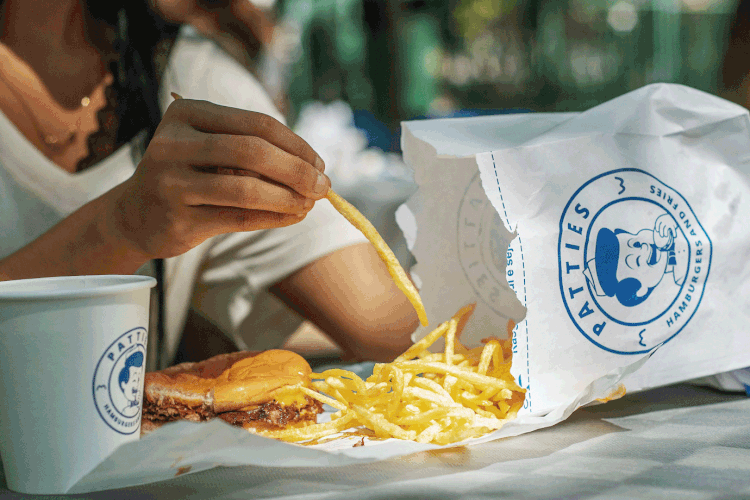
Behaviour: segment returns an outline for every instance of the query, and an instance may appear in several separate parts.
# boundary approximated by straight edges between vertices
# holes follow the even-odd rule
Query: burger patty
[[[233,425],[244,427],[279,429],[305,421],[315,422],[316,416],[323,411],[321,402],[305,396],[305,406],[292,405],[286,406],[280,404],[274,400],[261,404],[251,410],[243,411],[233,411],[216,414],[211,408],[206,405],[195,407],[174,403],[170,404],[158,403],[144,399],[143,414],[143,419],[157,425],[178,420],[186,420],[196,422],[202,422],[218,417]]]
[[[321,402],[306,397],[307,405],[302,407],[292,406],[283,406],[274,401],[267,402],[249,411],[232,411],[219,414],[218,417],[231,424],[248,428],[280,429],[306,421],[315,422],[317,415],[323,411]]]
[[[157,402],[144,398],[143,403],[143,419],[151,421],[164,423],[176,420],[184,419],[189,421],[198,422],[207,421],[217,416],[210,407],[206,405],[198,406],[190,406],[172,401],[165,404],[161,401]]]

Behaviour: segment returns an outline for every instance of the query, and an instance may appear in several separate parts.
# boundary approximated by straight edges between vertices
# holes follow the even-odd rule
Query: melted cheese
[[[281,404],[294,404],[304,400],[304,394],[298,391],[280,391],[273,395],[279,389],[296,384],[308,385],[312,371],[307,362],[300,356],[292,352],[281,350],[269,350],[252,357],[246,358],[235,363],[214,380],[213,395],[215,411],[219,412],[233,410],[260,404],[275,399]]]

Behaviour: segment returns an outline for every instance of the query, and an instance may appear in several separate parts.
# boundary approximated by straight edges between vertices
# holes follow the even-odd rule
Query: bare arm
[[[272,291],[293,308],[308,318],[334,339],[349,355],[359,359],[390,361],[412,344],[410,334],[420,325],[413,306],[393,282],[385,266],[369,242],[343,248],[319,259],[277,284]]]
[[[107,228],[101,215],[107,211],[107,200],[100,198],[85,205],[30,244],[0,261],[0,281],[53,276],[103,274],[131,274],[149,259],[146,255],[129,247],[129,242]]]
[[[124,183],[82,207],[36,240],[10,256],[0,260],[0,280],[79,274],[130,274],[149,259],[171,257],[186,252],[211,236],[224,233],[286,226],[302,220],[317,200],[323,197],[331,184],[323,172],[324,166],[310,146],[277,121],[265,115],[224,107],[201,101],[179,100],[170,106],[134,175]],[[247,175],[221,175],[221,170],[240,171]]]

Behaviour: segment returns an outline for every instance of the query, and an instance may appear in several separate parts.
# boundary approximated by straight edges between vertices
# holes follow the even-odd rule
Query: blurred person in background
[[[326,202],[318,203],[330,185],[322,162],[312,148],[283,125],[283,120],[256,79],[222,49],[199,33],[243,47],[261,46],[268,37],[268,20],[246,0],[201,3],[194,0],[126,0],[111,2],[84,2],[80,0],[4,0],[0,2],[0,238],[0,280],[66,275],[152,273],[160,278],[160,307],[155,312],[162,327],[153,327],[147,369],[168,366],[175,358],[182,334],[193,321],[221,329],[233,344],[255,349],[276,348],[282,338],[270,337],[248,318],[267,289],[324,331],[352,358],[390,359],[411,344],[409,335],[418,325],[414,309],[395,285],[369,243]],[[187,98],[173,103],[170,91]],[[204,343],[206,339],[193,336],[192,343]]]

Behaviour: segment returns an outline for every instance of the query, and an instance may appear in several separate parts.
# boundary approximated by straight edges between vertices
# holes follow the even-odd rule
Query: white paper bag
[[[750,224],[746,223],[750,205],[748,112],[740,106],[683,86],[656,83],[581,113],[514,115],[404,122],[402,144],[406,162],[414,169],[419,190],[396,215],[419,264],[413,270],[421,283],[421,292],[431,321],[443,321],[466,303],[477,302],[477,310],[461,340],[471,347],[490,335],[504,337],[508,318],[519,323],[513,335],[514,357],[512,373],[528,391],[524,414],[545,414],[577,400],[579,405],[604,396],[621,380],[628,392],[750,366],[750,279]],[[609,373],[608,382],[581,400],[582,391]],[[650,355],[643,367],[630,373]]]

